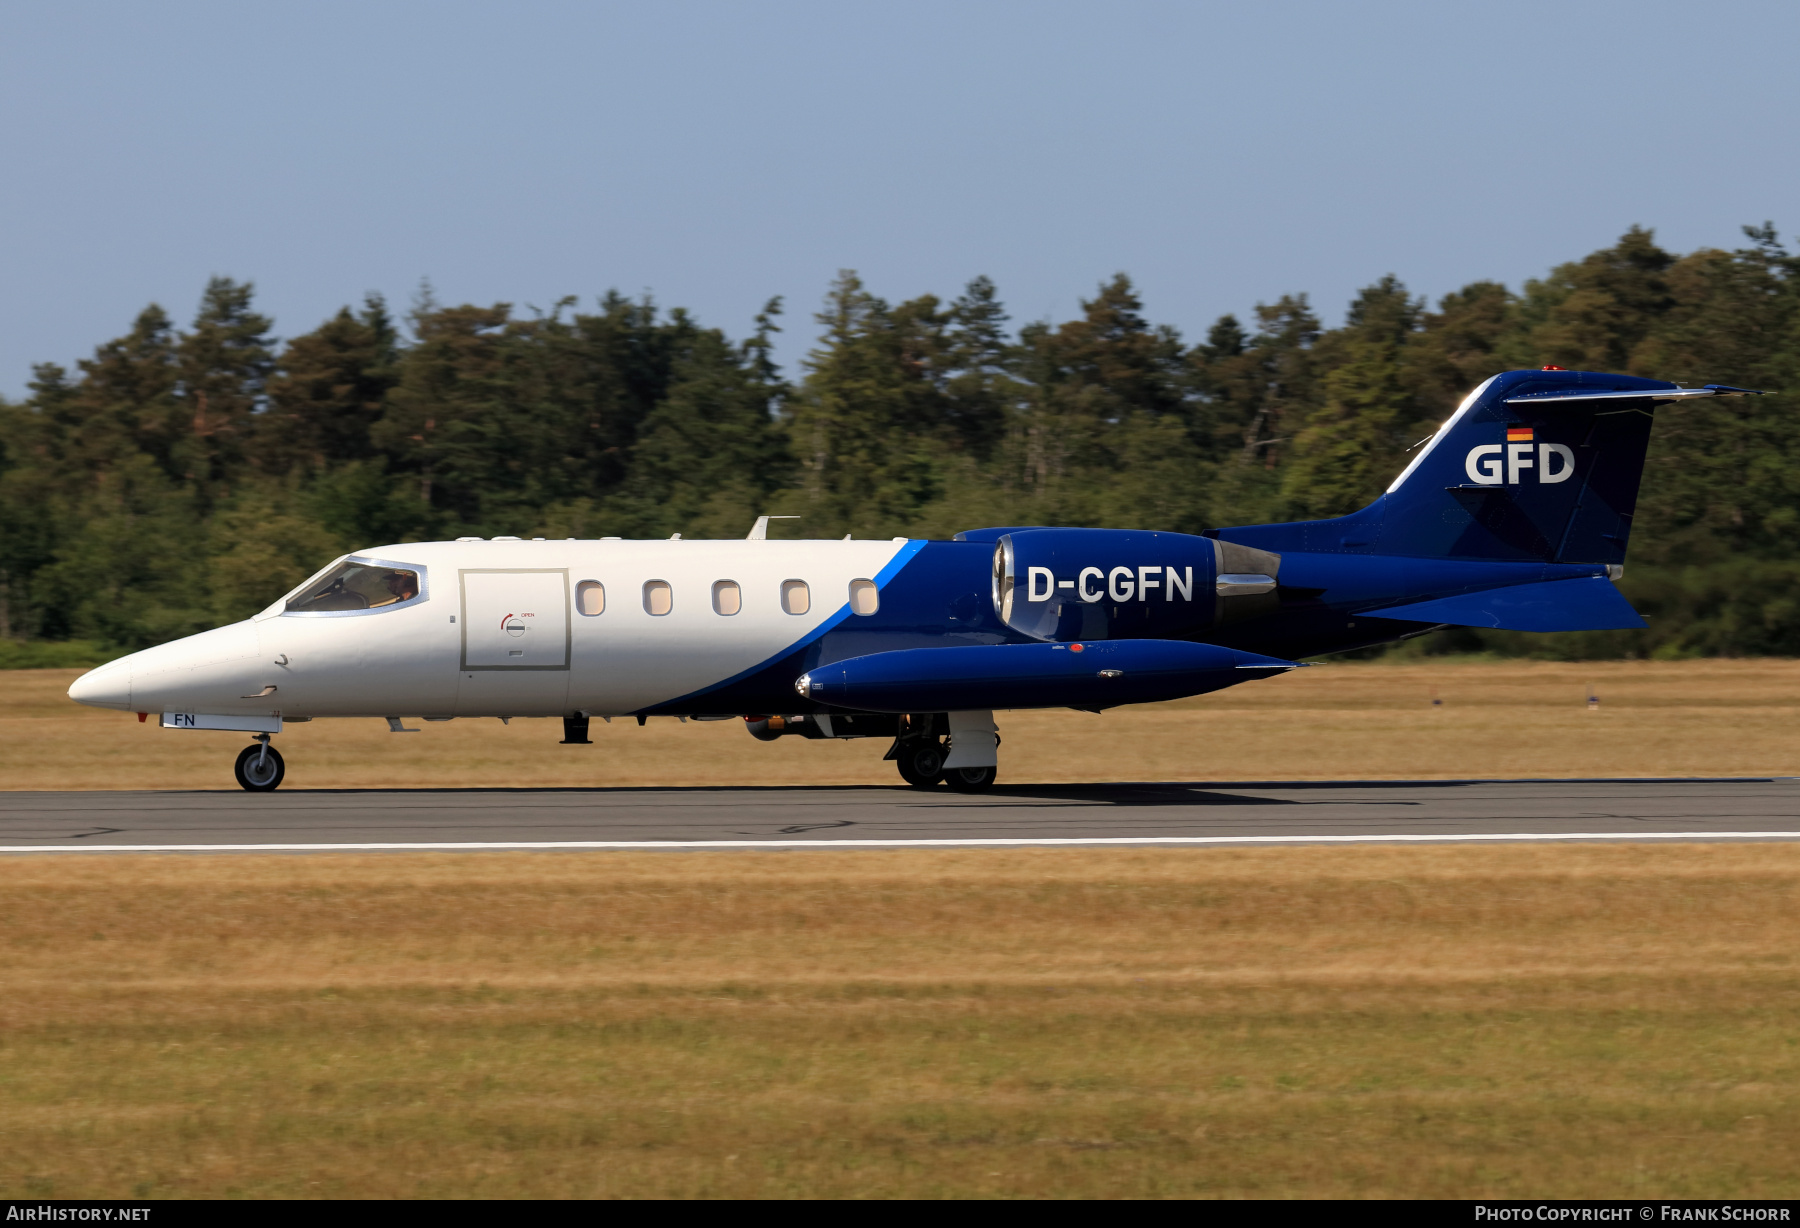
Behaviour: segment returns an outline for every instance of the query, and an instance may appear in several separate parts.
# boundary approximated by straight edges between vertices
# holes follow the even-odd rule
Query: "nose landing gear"
[[[257,734],[255,744],[245,747],[238,755],[234,768],[236,778],[241,787],[248,791],[266,792],[275,790],[283,780],[285,773],[285,764],[280,754],[269,743],[269,734]]]

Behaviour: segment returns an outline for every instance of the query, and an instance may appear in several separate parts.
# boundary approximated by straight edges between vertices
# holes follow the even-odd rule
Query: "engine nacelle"
[[[1038,529],[1007,534],[997,539],[993,567],[993,601],[1000,619],[1015,630],[1042,640],[1177,638],[1198,629],[1271,611],[1277,606],[1279,555],[1206,537],[1162,532],[1096,529]]]

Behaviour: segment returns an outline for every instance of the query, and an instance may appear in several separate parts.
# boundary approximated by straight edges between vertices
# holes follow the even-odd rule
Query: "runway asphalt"
[[[1128,844],[1162,845],[1557,840],[1800,839],[1800,779],[1796,778],[1726,779],[1103,784],[1000,787],[982,796],[871,787],[390,790],[63,792],[0,792],[0,852],[59,851],[99,852],[392,849],[593,848],[762,848]]]

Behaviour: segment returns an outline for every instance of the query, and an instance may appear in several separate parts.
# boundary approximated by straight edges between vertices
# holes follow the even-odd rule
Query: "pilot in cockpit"
[[[386,578],[385,587],[393,597],[394,603],[404,602],[418,596],[418,584],[416,575],[412,571],[400,570],[392,570]]]
[[[419,573],[403,568],[389,568],[363,561],[345,560],[287,603],[287,612],[304,614],[349,613],[396,606],[417,598],[421,590]]]

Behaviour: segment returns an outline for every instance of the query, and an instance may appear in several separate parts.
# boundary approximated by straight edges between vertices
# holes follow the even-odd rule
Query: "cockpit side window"
[[[378,610],[410,603],[421,596],[423,589],[421,572],[417,569],[365,560],[351,560],[340,563],[287,601],[285,613],[293,614],[343,613]]]

